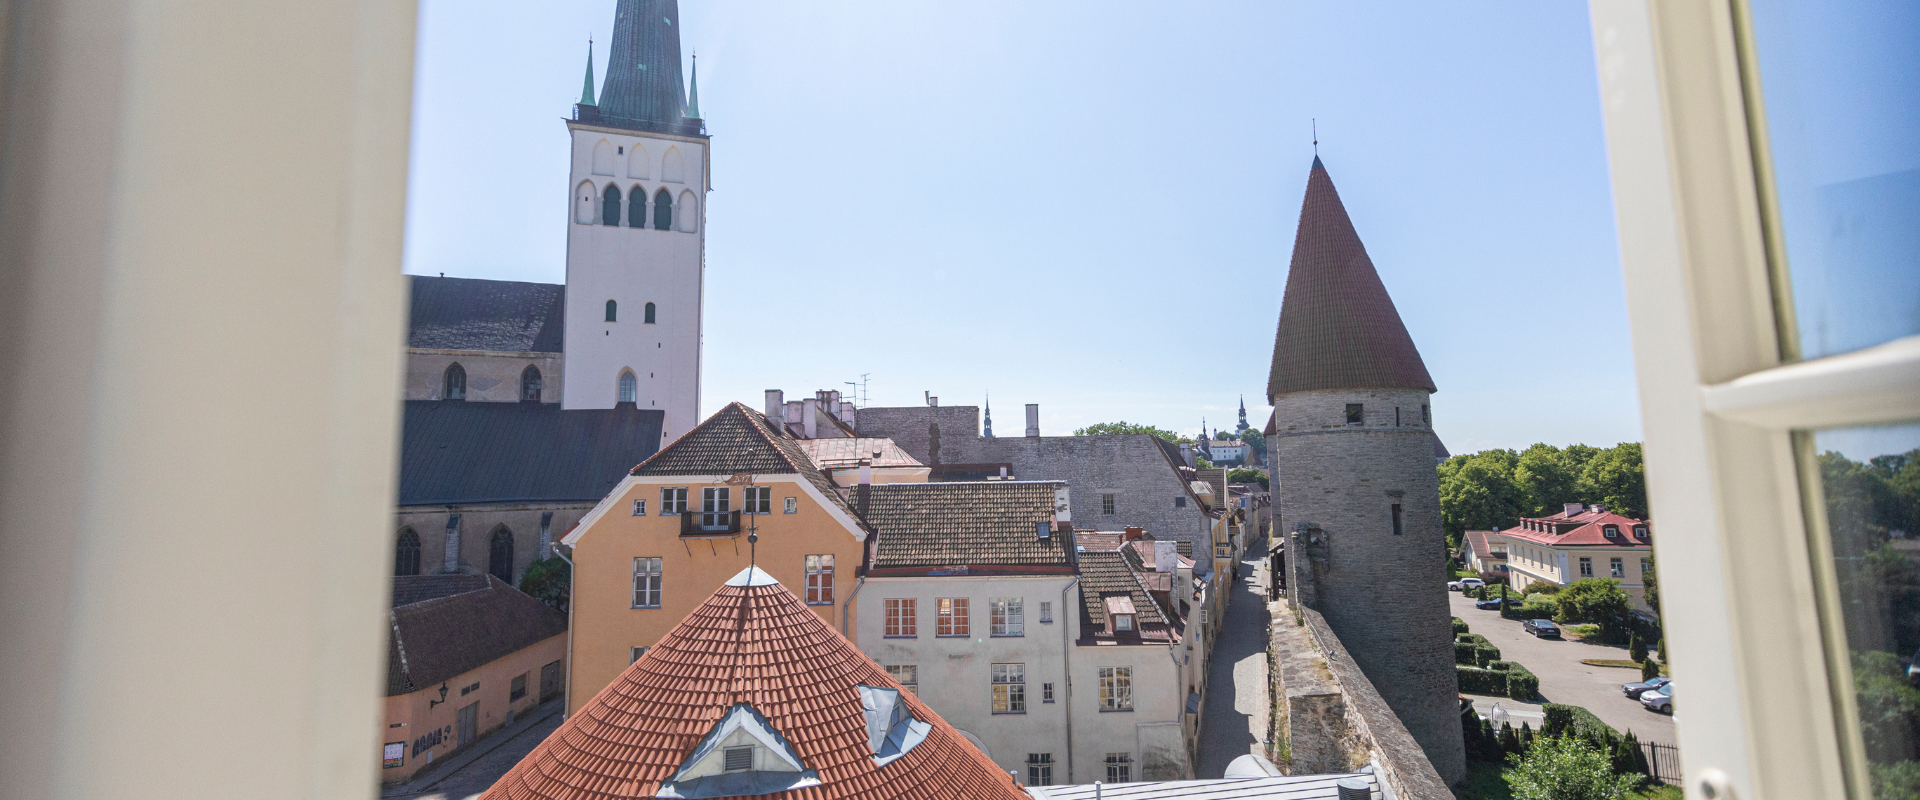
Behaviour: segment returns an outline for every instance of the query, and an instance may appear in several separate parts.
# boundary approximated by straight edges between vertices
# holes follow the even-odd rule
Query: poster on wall
[[[406,742],[393,742],[384,744],[383,753],[383,769],[391,769],[403,766],[406,747]]]

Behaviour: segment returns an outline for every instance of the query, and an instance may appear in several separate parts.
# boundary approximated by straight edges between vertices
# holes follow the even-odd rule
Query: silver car
[[[1657,689],[1647,691],[1641,695],[1640,700],[1643,706],[1652,711],[1667,713],[1672,713],[1672,695],[1673,685],[1670,681]]]

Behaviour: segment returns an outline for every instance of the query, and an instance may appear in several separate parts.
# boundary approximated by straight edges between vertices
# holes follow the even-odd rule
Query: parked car
[[[1475,602],[1475,608],[1483,610],[1499,610],[1502,604],[1502,600],[1496,597]]]
[[[1637,699],[1650,690],[1656,690],[1670,682],[1670,678],[1662,676],[1647,681],[1624,684],[1621,688],[1627,697]]]
[[[1640,701],[1646,708],[1657,712],[1672,713],[1672,696],[1673,684],[1669,682],[1657,689],[1646,692],[1640,697]]]
[[[1556,624],[1549,620],[1538,619],[1523,621],[1523,629],[1539,638],[1561,638],[1561,633]]]
[[[1479,588],[1485,585],[1484,581],[1479,578],[1465,578],[1448,583],[1448,589],[1459,591]]]

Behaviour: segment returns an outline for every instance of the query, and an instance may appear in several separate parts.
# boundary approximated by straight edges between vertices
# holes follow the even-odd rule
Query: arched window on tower
[[[643,187],[634,184],[629,191],[629,202],[627,226],[632,228],[641,229],[646,228],[646,195]]]
[[[617,322],[617,301],[610,299],[606,301],[605,310],[605,322]]]
[[[466,400],[467,378],[466,373],[463,367],[456,362],[445,369],[443,399],[448,400]]]
[[[488,573],[511,585],[513,572],[514,550],[513,535],[507,527],[503,526],[496,529],[491,538]]]
[[[593,148],[591,169],[593,174],[610,176],[614,175],[614,147],[609,141],[602,139]]]
[[[523,372],[521,377],[522,401],[537,403],[541,401],[541,394],[543,386],[543,380],[540,371],[534,365],[528,365]]]
[[[644,305],[644,324],[654,324],[656,321],[656,307],[654,303],[649,302]]]
[[[625,403],[637,403],[637,382],[634,373],[623,370],[618,379],[618,402]]]
[[[601,219],[604,226],[620,226],[621,202],[621,193],[617,186],[610,184],[605,188],[602,200],[602,210]]]
[[[593,224],[596,219],[596,197],[592,183],[584,180],[576,189],[576,224]]]
[[[695,196],[691,191],[683,191],[680,196],[680,201],[676,208],[676,216],[679,223],[676,229],[685,232],[694,232],[696,228],[696,221],[698,217]]]
[[[394,576],[411,576],[420,574],[422,547],[421,542],[417,534],[410,527],[401,531],[396,544]]]
[[[645,179],[649,177],[649,157],[647,151],[640,143],[636,142],[628,148],[627,167],[627,178]]]
[[[673,214],[673,207],[672,195],[663,188],[655,193],[653,200],[653,210],[654,230],[672,230]]]
[[[663,157],[662,180],[666,182],[679,183],[684,182],[683,158],[677,148],[670,148]]]

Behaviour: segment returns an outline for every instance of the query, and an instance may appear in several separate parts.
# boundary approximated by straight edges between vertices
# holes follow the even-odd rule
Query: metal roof
[[[410,311],[408,348],[421,348],[523,352],[562,352],[563,339],[564,286],[559,284],[422,276],[410,276]]]
[[[699,119],[690,119],[682,74],[677,0],[619,0],[607,67],[597,109],[597,119],[589,120],[584,113],[581,119],[631,129],[701,136]]]
[[[1362,779],[1371,787],[1376,783],[1373,775],[1362,773],[1269,777],[1265,778],[1115,783],[1104,785],[1098,789],[1101,800],[1338,800],[1338,782],[1343,779]],[[1038,800],[1095,800],[1097,787],[1089,784],[1051,787],[1027,787],[1028,793]]]
[[[595,502],[605,496],[627,473],[658,450],[664,413],[656,409],[637,409],[628,404],[612,409],[563,411],[557,403],[490,403],[459,401],[406,401],[403,414],[398,505],[407,506],[515,502]]]

